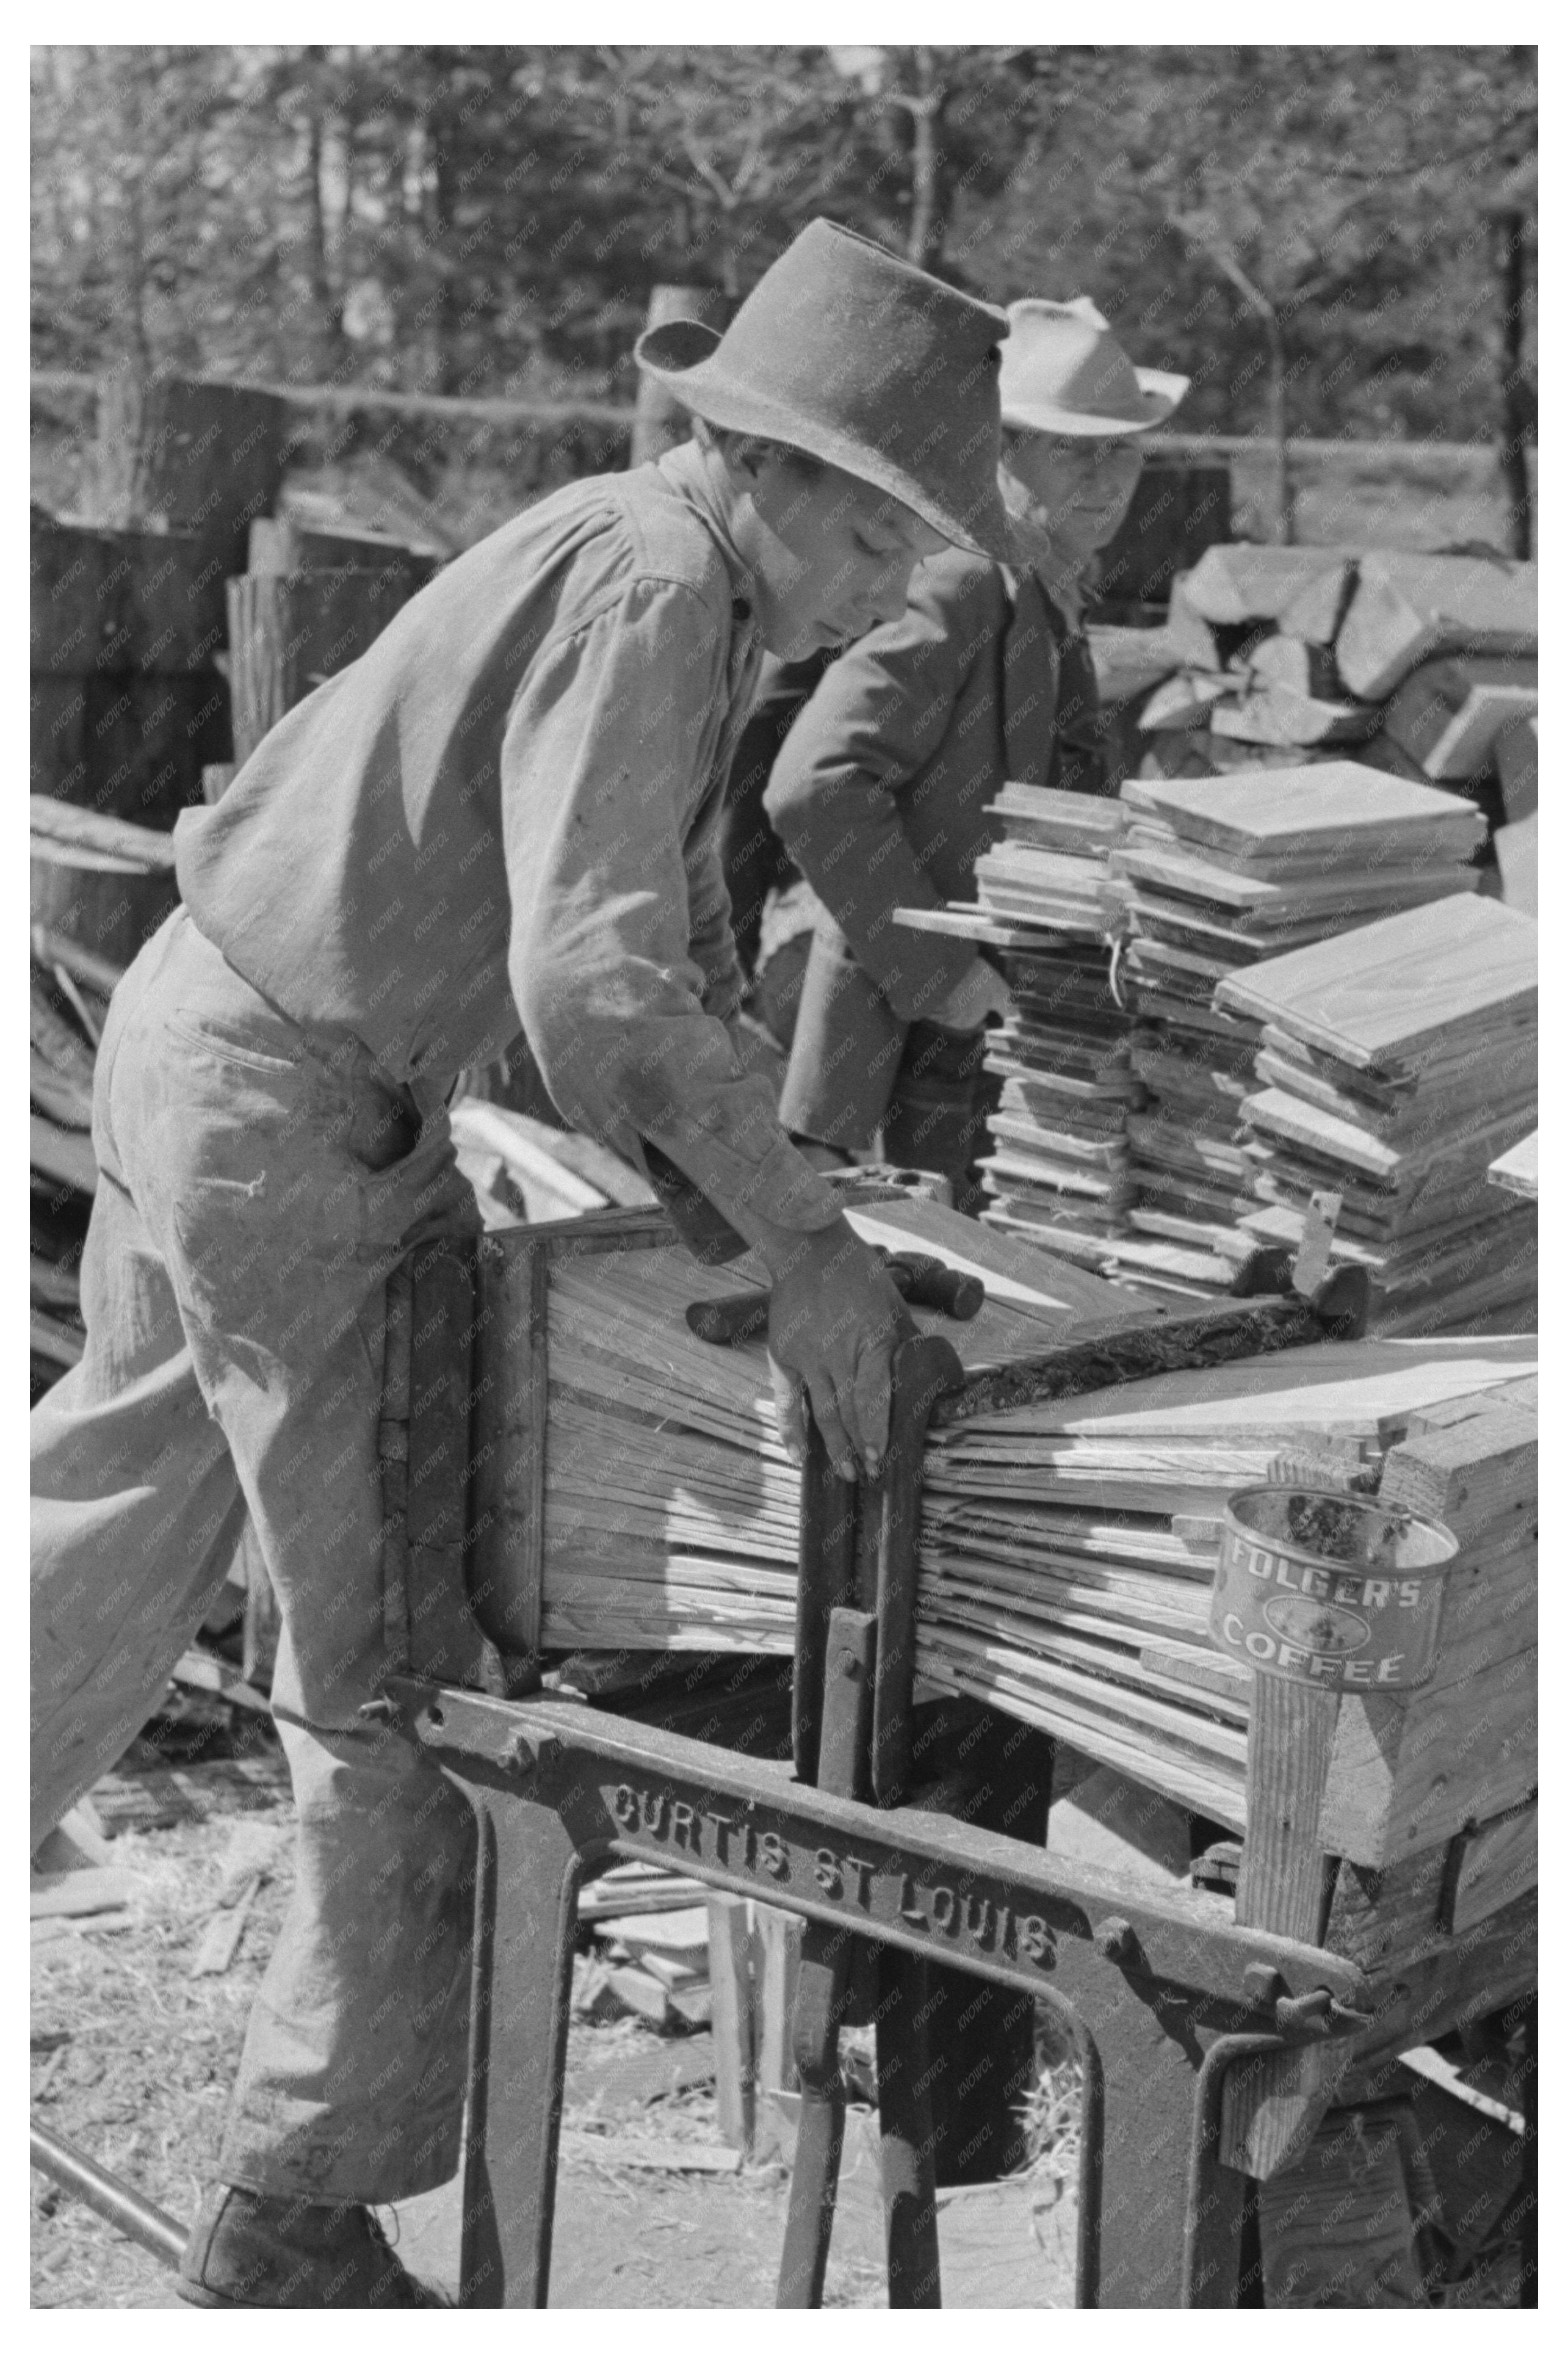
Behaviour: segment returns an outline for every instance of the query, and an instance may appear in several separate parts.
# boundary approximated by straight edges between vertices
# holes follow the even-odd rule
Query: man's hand
[[[942,1001],[927,1016],[936,1025],[959,1033],[971,1033],[981,1028],[991,1013],[1004,1016],[1013,1008],[1011,993],[1001,976],[989,961],[978,955],[969,969]]]
[[[792,1461],[802,1463],[805,1456],[807,1395],[837,1477],[851,1482],[861,1469],[870,1479],[879,1476],[887,1444],[891,1399],[891,1355],[895,1346],[916,1330],[892,1281],[874,1253],[842,1218],[819,1232],[781,1234],[764,1252],[773,1278],[768,1323],[768,1352],[781,1437]]]

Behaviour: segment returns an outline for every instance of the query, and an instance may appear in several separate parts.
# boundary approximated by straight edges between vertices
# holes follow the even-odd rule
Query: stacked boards
[[[991,1150],[982,1160],[989,1223],[1071,1251],[1077,1234],[1104,1237],[1122,1233],[1132,1198],[1126,1121],[1143,1096],[1128,1067],[1130,1022],[1112,986],[1113,942],[1123,928],[1125,895],[1113,872],[1111,854],[1125,833],[1128,813],[1116,800],[1009,782],[991,810],[1002,839],[976,863],[977,907],[954,907],[933,918],[905,911],[902,920],[959,928],[992,947],[1013,997],[1013,1011],[989,1040],[985,1064],[1001,1094],[990,1124]]]
[[[1383,1458],[1420,1417],[1481,1392],[1515,1392],[1535,1373],[1533,1340],[1332,1342],[1196,1372],[1173,1373],[1085,1396],[963,1419],[932,1430],[926,1469],[917,1664],[929,1681],[1017,1715],[1233,1829],[1245,1830],[1254,1673],[1211,1641],[1208,1612],[1224,1505],[1235,1489],[1265,1481],[1279,1459],[1308,1458],[1335,1482],[1375,1486]],[[1372,1863],[1384,1860],[1370,1831],[1348,1850]],[[1527,1649],[1533,1636],[1515,1627],[1514,1648]],[[1396,1826],[1382,1820],[1378,1837],[1395,1838]]]
[[[1282,765],[1345,758],[1416,780],[1446,784],[1478,801],[1494,826],[1530,814],[1534,794],[1538,582],[1534,565],[1489,558],[1327,548],[1230,546],[1213,547],[1172,588],[1170,642],[1190,646],[1207,629],[1214,650],[1209,661],[1189,661],[1145,702],[1139,722],[1149,748],[1139,775],[1200,776],[1231,771],[1239,764]],[[1528,770],[1528,789],[1510,782]]]
[[[1373,1329],[1392,1332],[1531,1328],[1536,1311],[1535,1209],[1487,1182],[1489,1165],[1535,1128],[1537,1117],[1537,930],[1533,920],[1484,898],[1450,897],[1228,976],[1215,992],[1220,1009],[1260,1025],[1255,1089],[1243,1106],[1257,1208],[1245,1221],[1262,1240],[1296,1241],[1312,1193],[1327,1189],[1340,1196],[1333,1257],[1366,1266],[1372,1274]]]
[[[548,1304],[548,1416],[545,1460],[540,1639],[548,1649],[611,1649],[789,1652],[793,1649],[799,1484],[780,1443],[765,1352],[760,1342],[726,1349],[698,1341],[684,1324],[686,1304],[767,1284],[749,1258],[708,1271],[674,1246],[562,1257],[551,1263]],[[916,1310],[916,1322],[951,1340],[966,1369],[976,1373],[1038,1352],[1081,1322],[1147,1320],[1150,1305],[934,1204],[901,1200],[848,1211],[863,1238],[885,1248],[924,1251],[984,1280],[988,1297],[980,1315],[966,1324]]]
[[[1118,971],[1118,994],[1134,1019],[1127,1051],[1135,1094],[1128,1098],[1120,1223],[1059,1214],[1051,1246],[1114,1275],[1192,1297],[1226,1289],[1257,1241],[1239,1225],[1254,1191],[1240,1108],[1254,1088],[1258,1023],[1214,997],[1217,983],[1287,950],[1404,907],[1474,888],[1473,858],[1486,832],[1478,812],[1456,796],[1342,762],[1202,779],[1141,779],[1123,785],[1124,826],[1108,860],[1123,888],[1127,935]]]
[[[924,1464],[917,1661],[922,1691],[963,1692],[1061,1735],[1086,1753],[1238,1830],[1245,1827],[1251,1673],[1212,1646],[1206,1628],[1220,1512],[1235,1487],[1263,1479],[1282,1450],[1331,1461],[1347,1476],[1366,1476],[1421,1415],[1455,1397],[1518,1385],[1534,1373],[1535,1344],[1525,1338],[1316,1344],[1007,1409],[978,1377],[1096,1329],[1157,1334],[1163,1310],[928,1204],[851,1211],[868,1237],[912,1244],[985,1274],[992,1297],[968,1327],[919,1313],[917,1322],[953,1340],[974,1381],[932,1424]],[[698,1270],[679,1247],[657,1240],[639,1248],[563,1249],[549,1262],[541,1639],[548,1651],[790,1655],[793,1638],[799,1482],[780,1447],[762,1346],[706,1347],[685,1330],[684,1303],[735,1287],[735,1269]]]

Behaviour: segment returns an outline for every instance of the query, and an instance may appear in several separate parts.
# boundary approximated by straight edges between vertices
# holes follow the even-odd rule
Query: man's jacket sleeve
[[[991,606],[1001,593],[988,566],[938,562],[916,568],[905,616],[874,630],[832,663],[784,742],[764,799],[768,814],[793,857],[849,940],[858,962],[880,984],[896,1013],[906,1022],[929,1013],[973,964],[970,944],[910,929],[893,921],[896,907],[936,908],[944,903],[915,855],[900,813],[901,796],[941,790],[940,751],[965,680],[976,661],[998,658]]]
[[[562,1116],[642,1166],[642,1140],[653,1141],[749,1242],[764,1223],[807,1229],[828,1225],[838,1214],[831,1192],[785,1139],[765,1081],[741,1075],[728,1034],[726,922],[705,836],[716,714],[725,691],[726,631],[698,593],[681,583],[641,579],[630,584],[536,655],[510,713],[501,756],[503,844],[513,912],[509,975],[529,1044]]]

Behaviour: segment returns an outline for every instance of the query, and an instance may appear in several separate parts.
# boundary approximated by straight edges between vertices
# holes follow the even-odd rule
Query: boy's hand
[[[1000,972],[984,958],[977,957],[969,970],[927,1017],[938,1026],[959,1033],[972,1033],[981,1028],[991,1013],[1005,1016],[1013,1007],[1011,993]]]
[[[842,1219],[817,1233],[790,1233],[762,1250],[773,1278],[768,1322],[768,1352],[781,1437],[793,1462],[805,1460],[807,1396],[838,1478],[852,1482],[861,1470],[872,1480],[879,1476],[887,1444],[891,1398],[891,1358],[894,1348],[916,1330],[893,1282],[870,1247]]]

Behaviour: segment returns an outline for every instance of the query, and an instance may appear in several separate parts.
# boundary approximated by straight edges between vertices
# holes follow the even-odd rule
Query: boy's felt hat
[[[951,544],[1007,561],[1012,541],[995,479],[1000,450],[999,357],[1009,327],[1005,313],[963,294],[855,233],[821,217],[809,224],[759,281],[723,334],[697,323],[676,320],[644,332],[636,347],[637,361],[684,407],[717,427],[773,439],[810,453],[885,493],[911,509]]]

